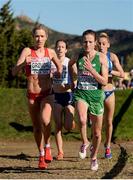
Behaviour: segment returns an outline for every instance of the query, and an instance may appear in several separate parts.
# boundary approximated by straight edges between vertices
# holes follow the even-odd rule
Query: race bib
[[[98,84],[96,80],[91,76],[87,76],[82,75],[78,76],[78,86],[77,84],[78,89],[87,90],[93,90],[98,89]]]
[[[53,83],[56,84],[68,84],[68,72],[66,66],[63,65],[63,69],[62,74],[60,78],[53,77]]]
[[[49,58],[45,57],[41,58],[32,58],[31,65],[31,74],[50,74],[51,66],[51,62]]]

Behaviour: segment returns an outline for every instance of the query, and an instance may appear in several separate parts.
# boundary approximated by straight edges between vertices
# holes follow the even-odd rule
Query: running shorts
[[[97,115],[95,116],[102,115],[104,112],[104,102],[105,96],[104,91],[100,89],[94,90],[86,90],[76,89],[74,93],[74,102],[76,102],[80,100],[86,103],[88,107],[88,112],[89,110],[90,114]]]

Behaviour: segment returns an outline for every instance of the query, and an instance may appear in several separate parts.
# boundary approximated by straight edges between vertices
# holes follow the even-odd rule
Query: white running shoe
[[[98,163],[96,158],[95,160],[91,160],[91,170],[93,171],[97,171],[98,169]]]
[[[86,157],[86,151],[89,146],[89,144],[82,144],[80,148],[79,156],[81,159],[85,159]]]

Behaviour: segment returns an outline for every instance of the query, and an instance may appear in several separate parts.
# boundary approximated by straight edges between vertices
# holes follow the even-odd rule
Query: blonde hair
[[[44,25],[40,24],[39,24],[35,25],[35,26],[32,31],[33,37],[35,34],[36,30],[44,30],[46,34],[47,38],[48,36],[48,32],[46,28],[45,29]]]
[[[99,36],[99,38],[103,38],[102,37],[107,39],[110,44],[110,39],[107,33],[103,32],[101,32]]]

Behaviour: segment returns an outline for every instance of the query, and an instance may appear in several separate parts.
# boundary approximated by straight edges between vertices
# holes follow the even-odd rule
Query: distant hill
[[[132,52],[133,52],[133,32],[132,32],[125,30],[118,30],[108,29],[104,29],[96,32],[99,34],[101,32],[105,32],[109,35],[111,43],[111,50],[115,52],[117,55],[121,57],[121,56],[125,57]],[[68,40],[69,45],[70,49],[70,51],[73,50],[81,48],[81,36],[76,35],[72,35],[56,31],[44,25],[47,29],[49,34],[49,39],[48,41],[49,47],[54,48],[55,43],[57,39],[63,38],[67,40]],[[16,16],[17,28],[18,30],[24,28],[32,29],[34,27],[35,23],[33,20],[26,16],[18,16],[17,18]]]
[[[47,30],[49,35],[48,41],[49,47],[54,48],[54,45],[56,41],[57,40],[61,38],[63,39],[72,40],[76,37],[77,37],[76,35],[72,35],[56,31],[44,25],[44,26]],[[17,17],[16,18],[17,27],[18,31],[20,29],[27,28],[32,30],[36,22],[30,19],[29,17],[25,16],[19,16]]]

